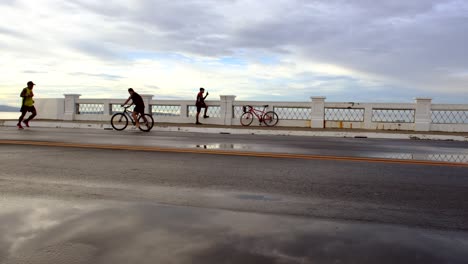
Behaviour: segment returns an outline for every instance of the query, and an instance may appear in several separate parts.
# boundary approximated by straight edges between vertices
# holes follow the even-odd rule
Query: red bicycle
[[[278,123],[279,119],[278,115],[273,111],[271,111],[265,112],[267,107],[270,105],[263,105],[263,110],[259,110],[254,107],[250,105],[245,105],[247,106],[243,106],[243,113],[240,119],[240,123],[244,126],[248,126],[252,124],[254,118],[257,117],[261,125],[262,121],[265,125],[270,126],[274,126]]]

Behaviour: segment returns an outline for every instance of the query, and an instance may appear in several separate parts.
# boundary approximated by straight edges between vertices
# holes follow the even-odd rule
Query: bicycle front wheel
[[[120,131],[124,130],[128,125],[128,120],[127,116],[122,113],[117,113],[113,115],[111,119],[111,124],[113,128],[114,129]]]
[[[272,111],[268,111],[270,112],[265,113],[263,117],[263,122],[268,126],[274,126],[278,123],[279,119],[278,115],[274,112]]]
[[[138,120],[139,120],[140,127],[139,127],[141,131],[148,132],[152,129],[154,125],[154,121],[152,116],[149,114],[145,114],[146,122],[145,121],[141,115],[140,116]]]
[[[243,113],[240,119],[240,122],[242,126],[249,126],[253,121],[254,117],[252,113],[250,112],[247,112]]]

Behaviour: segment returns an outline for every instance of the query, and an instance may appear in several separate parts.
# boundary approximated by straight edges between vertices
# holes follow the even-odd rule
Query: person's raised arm
[[[209,94],[207,90],[207,92],[204,98],[205,100]]]

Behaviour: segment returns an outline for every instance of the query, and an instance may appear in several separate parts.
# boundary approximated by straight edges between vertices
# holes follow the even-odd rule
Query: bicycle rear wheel
[[[124,130],[128,125],[128,120],[127,116],[122,113],[117,113],[113,115],[111,119],[111,124],[114,129],[120,131]]]
[[[240,122],[242,126],[248,126],[252,123],[254,118],[253,114],[249,112],[244,112],[246,113],[243,113],[240,119]]]
[[[141,131],[148,132],[153,128],[154,124],[154,120],[152,116],[148,114],[143,115],[146,117],[147,122],[144,121],[143,116],[140,115],[139,120],[140,127],[139,128]]]
[[[278,123],[279,119],[278,115],[274,112],[272,111],[268,111],[270,112],[266,112],[263,117],[263,122],[268,126],[274,126]]]

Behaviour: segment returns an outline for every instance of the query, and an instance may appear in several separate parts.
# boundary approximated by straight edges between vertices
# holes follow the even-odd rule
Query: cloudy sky
[[[468,1],[464,0],[381,0],[270,0],[266,1],[250,0],[119,0],[107,1],[85,0],[0,0],[0,104],[16,105],[19,101],[18,94],[29,79],[37,83],[36,92],[37,97],[61,97],[65,93],[79,93],[88,98],[104,97],[121,98],[127,96],[126,89],[133,86],[138,93],[153,94],[158,98],[171,98],[193,99],[199,86],[206,87],[213,99],[222,94],[235,94],[239,99],[260,100],[307,101],[312,96],[326,96],[328,101],[386,101],[407,102],[418,96],[434,98],[435,102],[468,103]]]

